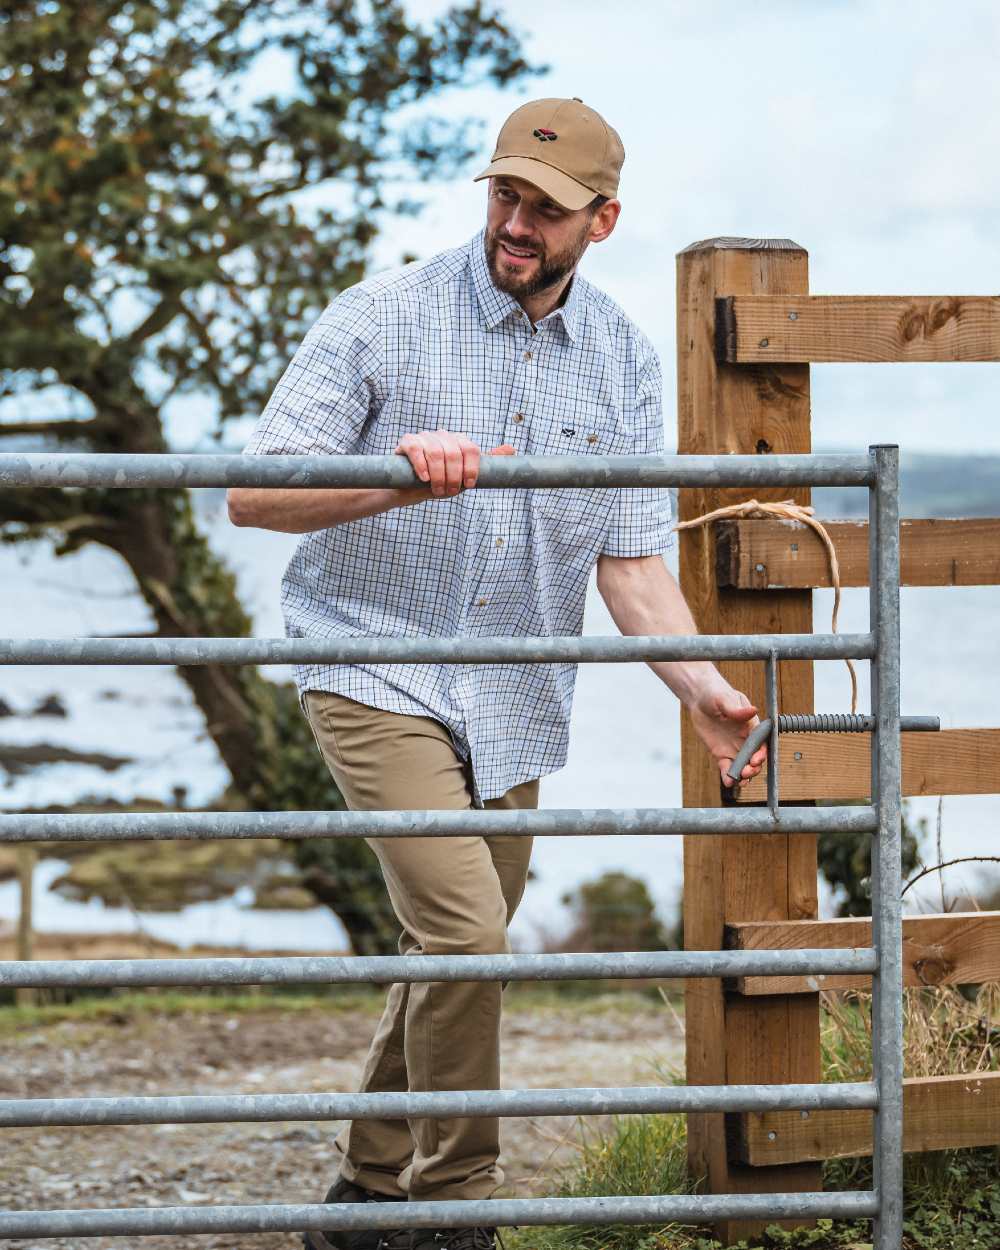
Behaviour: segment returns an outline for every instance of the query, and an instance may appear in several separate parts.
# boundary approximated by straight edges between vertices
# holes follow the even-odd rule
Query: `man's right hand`
[[[421,484],[403,488],[231,488],[228,493],[229,515],[234,525],[255,527],[290,533],[308,533],[426,501],[429,489],[437,497],[452,496],[477,482],[481,452],[477,445],[465,436],[439,430],[405,435],[394,450],[407,455]],[[509,444],[503,444],[490,450],[489,455],[514,455],[517,451]]]
[[[468,436],[440,430],[405,434],[394,450],[407,456],[418,478],[429,486],[434,496],[451,496],[475,485],[478,478],[481,450]],[[513,455],[517,452],[511,444],[502,444],[490,450],[487,455]]]

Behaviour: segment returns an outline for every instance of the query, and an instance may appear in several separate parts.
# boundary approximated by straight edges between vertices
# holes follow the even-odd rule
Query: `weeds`
[[[578,1158],[563,1178],[559,1196],[576,1198],[688,1192],[684,1117],[679,1115],[615,1117],[602,1129],[581,1122]],[[504,1236],[511,1250],[606,1250],[655,1250],[660,1246],[679,1247],[693,1245],[692,1239],[681,1226],[673,1224],[657,1228],[621,1226],[526,1228]]]
[[[904,1167],[905,1203],[904,1250],[998,1250],[1000,1239],[1000,1151],[991,1147],[906,1156]],[[578,1159],[563,1172],[558,1196],[580,1197],[691,1192],[686,1173],[686,1142],[683,1116],[616,1117],[606,1130],[582,1129]],[[949,988],[907,989],[905,1005],[905,1072],[909,1076],[1000,1070],[1000,986],[993,984],[965,993]],[[678,1225],[634,1227],[615,1225],[589,1228],[533,1228],[511,1233],[507,1241],[512,1250],[722,1250],[706,1229]],[[824,1081],[863,1081],[871,1076],[871,995],[847,993],[822,995],[822,1064]],[[848,1223],[820,1220],[813,1226],[786,1231],[776,1226],[731,1250],[872,1250],[870,1221]],[[823,1188],[829,1190],[863,1190],[872,1187],[870,1158],[841,1158],[823,1164]]]
[[[953,988],[907,989],[904,993],[904,1072],[909,1078],[1000,1070],[1000,983],[981,985],[977,994],[968,996]],[[823,1079],[827,1081],[854,1081],[871,1079],[871,996],[866,994],[822,994],[821,1043]]]

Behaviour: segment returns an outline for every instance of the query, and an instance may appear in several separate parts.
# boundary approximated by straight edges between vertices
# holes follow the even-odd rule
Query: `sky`
[[[471,180],[488,162],[500,124],[520,103],[544,96],[580,97],[603,114],[623,137],[626,153],[621,188],[623,213],[611,239],[590,248],[581,266],[587,277],[609,293],[651,338],[663,361],[665,444],[676,446],[675,255],[693,241],[718,236],[790,238],[809,251],[811,292],[829,294],[996,295],[1000,287],[1000,4],[993,0],[787,0],[624,0],[493,0],[522,39],[527,58],[550,69],[516,88],[453,89],[400,116],[402,122],[422,113],[480,120],[481,153],[457,179],[394,187],[426,202],[420,217],[387,217],[372,252],[373,272],[462,244],[483,225],[486,185]],[[1000,453],[1000,372],[994,364],[813,365],[812,402],[814,446],[819,450],[866,448],[872,442],[898,442],[905,452]],[[214,405],[202,396],[185,396],[168,405],[168,434],[177,450],[213,449]],[[245,82],[246,97],[292,90],[291,60],[271,52]],[[429,21],[446,9],[446,0],[406,0],[411,17]],[[335,207],[338,188],[329,184],[304,193],[303,203]],[[226,446],[242,447],[257,413],[227,427]],[[61,392],[50,399],[61,414],[66,404]]]
[[[409,251],[423,257],[462,242],[480,228],[485,209],[485,185],[470,180],[487,162],[503,118],[526,99],[576,95],[601,112],[622,136],[627,154],[621,185],[623,212],[613,238],[588,250],[581,271],[615,298],[653,341],[664,363],[666,446],[675,445],[675,254],[694,240],[723,235],[791,238],[810,252],[810,290],[828,294],[991,295],[1000,291],[1000,6],[993,0],[961,0],[948,6],[923,0],[774,0],[749,5],[731,0],[599,0],[506,0],[501,9],[523,37],[528,57],[552,67],[521,90],[478,88],[442,96],[437,110],[484,119],[482,155],[463,178],[420,189],[428,204],[420,218],[391,223],[376,247],[374,268],[390,267]],[[812,368],[814,438],[817,449],[897,442],[910,451],[1000,452],[1000,370],[990,364],[818,365]],[[432,15],[443,7],[434,0],[412,0],[407,9],[415,16]]]

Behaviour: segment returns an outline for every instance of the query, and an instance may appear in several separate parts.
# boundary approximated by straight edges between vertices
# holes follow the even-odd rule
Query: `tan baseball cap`
[[[520,178],[532,183],[565,208],[575,210],[585,207],[598,195],[616,198],[624,149],[619,135],[600,115],[577,98],[569,99],[550,98],[530,102],[515,110],[503,125],[489,167],[475,177],[474,181],[500,175]]]

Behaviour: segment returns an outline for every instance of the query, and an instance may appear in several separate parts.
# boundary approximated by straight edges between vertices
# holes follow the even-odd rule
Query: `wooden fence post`
[[[678,255],[677,326],[678,360],[678,453],[686,454],[810,452],[809,365],[718,364],[716,299],[737,295],[807,293],[808,253],[789,240],[716,238],[691,245]],[[688,837],[684,851],[684,930],[687,949],[722,949],[726,922],[815,918],[817,907],[817,850],[812,836]],[[812,994],[745,999],[724,993],[720,981],[693,979],[686,984],[687,1079],[690,1084],[817,1082],[820,1078],[818,995]],[[807,590],[760,592],[718,588],[713,528],[701,527],[680,534],[680,583],[702,633],[812,632],[811,592]],[[707,1192],[764,1192],[818,1190],[822,1185],[817,1164],[753,1167],[736,1163],[721,1113],[688,1116],[689,1164],[693,1177],[704,1177]],[[719,772],[698,741],[686,712],[681,720],[684,806],[719,806],[722,800]],[[813,712],[812,662],[787,660],[779,666],[779,701],[783,713]],[[749,497],[746,490],[682,489],[678,513],[683,520]],[[741,661],[720,666],[728,679],[762,708],[764,696],[764,666]],[[729,1220],[716,1230],[726,1244],[760,1230],[761,1224]],[[778,488],[757,491],[759,499],[809,502],[810,491]]]
[[[35,848],[29,844],[22,843],[17,846],[16,858],[18,874],[20,903],[17,930],[17,960],[28,961],[33,958],[34,935],[33,924],[33,878],[36,859]],[[15,1002],[19,1005],[30,1005],[36,1001],[36,991],[29,988],[21,988],[15,991]]]

